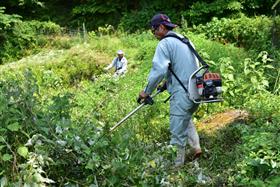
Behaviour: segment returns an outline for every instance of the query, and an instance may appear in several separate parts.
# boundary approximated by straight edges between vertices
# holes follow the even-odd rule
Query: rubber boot
[[[189,148],[191,149],[187,149],[186,152],[186,160],[188,161],[192,161],[199,158],[202,154],[202,152],[201,148]]]
[[[197,159],[198,158],[201,156],[202,152],[201,148],[198,148],[194,150],[194,152],[193,159]]]
[[[184,165],[185,159],[185,147],[179,146],[177,146],[177,150],[176,155],[177,153],[175,161],[175,167],[180,167]]]

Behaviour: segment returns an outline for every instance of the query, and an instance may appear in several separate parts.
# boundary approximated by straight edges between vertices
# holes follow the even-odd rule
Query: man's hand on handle
[[[149,94],[148,94],[143,91],[142,90],[139,94],[137,101],[140,105],[141,104],[143,103],[152,105],[154,102],[152,98],[151,98]]]
[[[165,81],[163,82],[161,83],[163,84],[158,85],[157,90],[158,91],[162,92],[166,90],[167,90],[167,82]]]

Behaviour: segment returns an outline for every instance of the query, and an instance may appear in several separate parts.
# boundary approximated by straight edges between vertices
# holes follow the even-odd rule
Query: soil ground
[[[213,115],[212,117],[202,121],[197,124],[197,126],[199,130],[209,134],[211,134],[217,130],[222,128],[226,126],[235,122],[242,121],[246,120],[248,117],[249,116],[247,112],[243,110],[239,110],[233,109],[232,110],[228,110],[224,112]]]

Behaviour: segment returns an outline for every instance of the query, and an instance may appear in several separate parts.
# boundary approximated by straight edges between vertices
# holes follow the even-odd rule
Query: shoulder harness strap
[[[165,35],[162,39],[169,37],[177,38],[178,39],[187,45],[192,52],[197,58],[205,68],[208,68],[209,66],[201,57],[193,47],[190,43],[188,38],[184,36],[185,37],[180,37],[177,35],[173,33],[168,33],[170,34]]]

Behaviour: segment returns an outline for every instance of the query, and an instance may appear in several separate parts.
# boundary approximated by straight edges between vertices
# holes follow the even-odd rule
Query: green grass
[[[272,132],[277,131],[279,122],[279,105],[272,105],[270,100],[278,101],[279,97],[272,94],[266,94],[257,95],[248,100],[242,108],[248,109],[251,113],[251,121],[244,123],[233,123],[212,134],[200,131],[201,143],[205,153],[199,161],[200,170],[190,161],[179,171],[172,170],[172,161],[175,155],[174,150],[168,145],[169,139],[169,105],[163,103],[168,94],[164,93],[155,98],[156,103],[152,106],[146,106],[125,122],[113,133],[108,134],[108,129],[115,124],[138,105],[136,101],[139,92],[145,87],[147,76],[152,65],[151,61],[157,42],[149,32],[136,35],[121,34],[114,36],[92,37],[87,44],[81,44],[62,50],[52,50],[28,57],[14,63],[0,66],[1,76],[0,109],[2,125],[1,129],[1,136],[4,141],[0,141],[1,151],[0,171],[2,179],[6,178],[12,185],[21,179],[25,178],[24,183],[35,184],[32,177],[38,176],[40,168],[46,172],[43,176],[55,181],[56,185],[75,184],[86,186],[93,184],[101,186],[159,186],[163,185],[178,186],[194,186],[249,185],[255,183],[271,184],[277,182],[275,178],[269,178],[251,165],[252,159],[258,160],[261,156],[258,151],[264,150],[276,166],[269,164],[267,169],[275,175],[279,174],[279,146],[269,143],[275,140]],[[232,65],[238,67],[249,56],[244,50],[206,40],[190,33],[190,37],[200,52],[204,52],[204,56],[208,55],[207,60],[216,62],[212,69],[220,69],[219,59],[228,57],[232,60]],[[108,75],[101,69],[110,63],[118,49],[123,49],[129,62],[127,75],[116,80],[111,77],[112,71]],[[224,104],[202,105],[195,116],[195,122],[228,108],[241,107],[229,102]],[[24,146],[28,140],[35,139],[32,135],[39,136],[40,143],[28,146],[28,156],[24,158],[17,152],[18,148]],[[200,171],[211,179],[206,184],[198,183],[197,178]],[[263,137],[267,147],[256,148],[258,137]],[[19,158],[15,164],[16,168],[21,168],[18,173],[12,169],[14,154]],[[45,161],[41,168],[34,167],[39,157]],[[102,133],[107,133],[105,137],[95,144],[93,144]],[[230,98],[227,94],[225,100],[234,99],[238,100],[239,94]],[[244,76],[238,68],[234,73],[239,76]],[[12,156],[7,160],[3,160],[5,154]],[[36,185],[44,183],[38,177]],[[265,114],[258,117],[254,117],[259,113]]]

